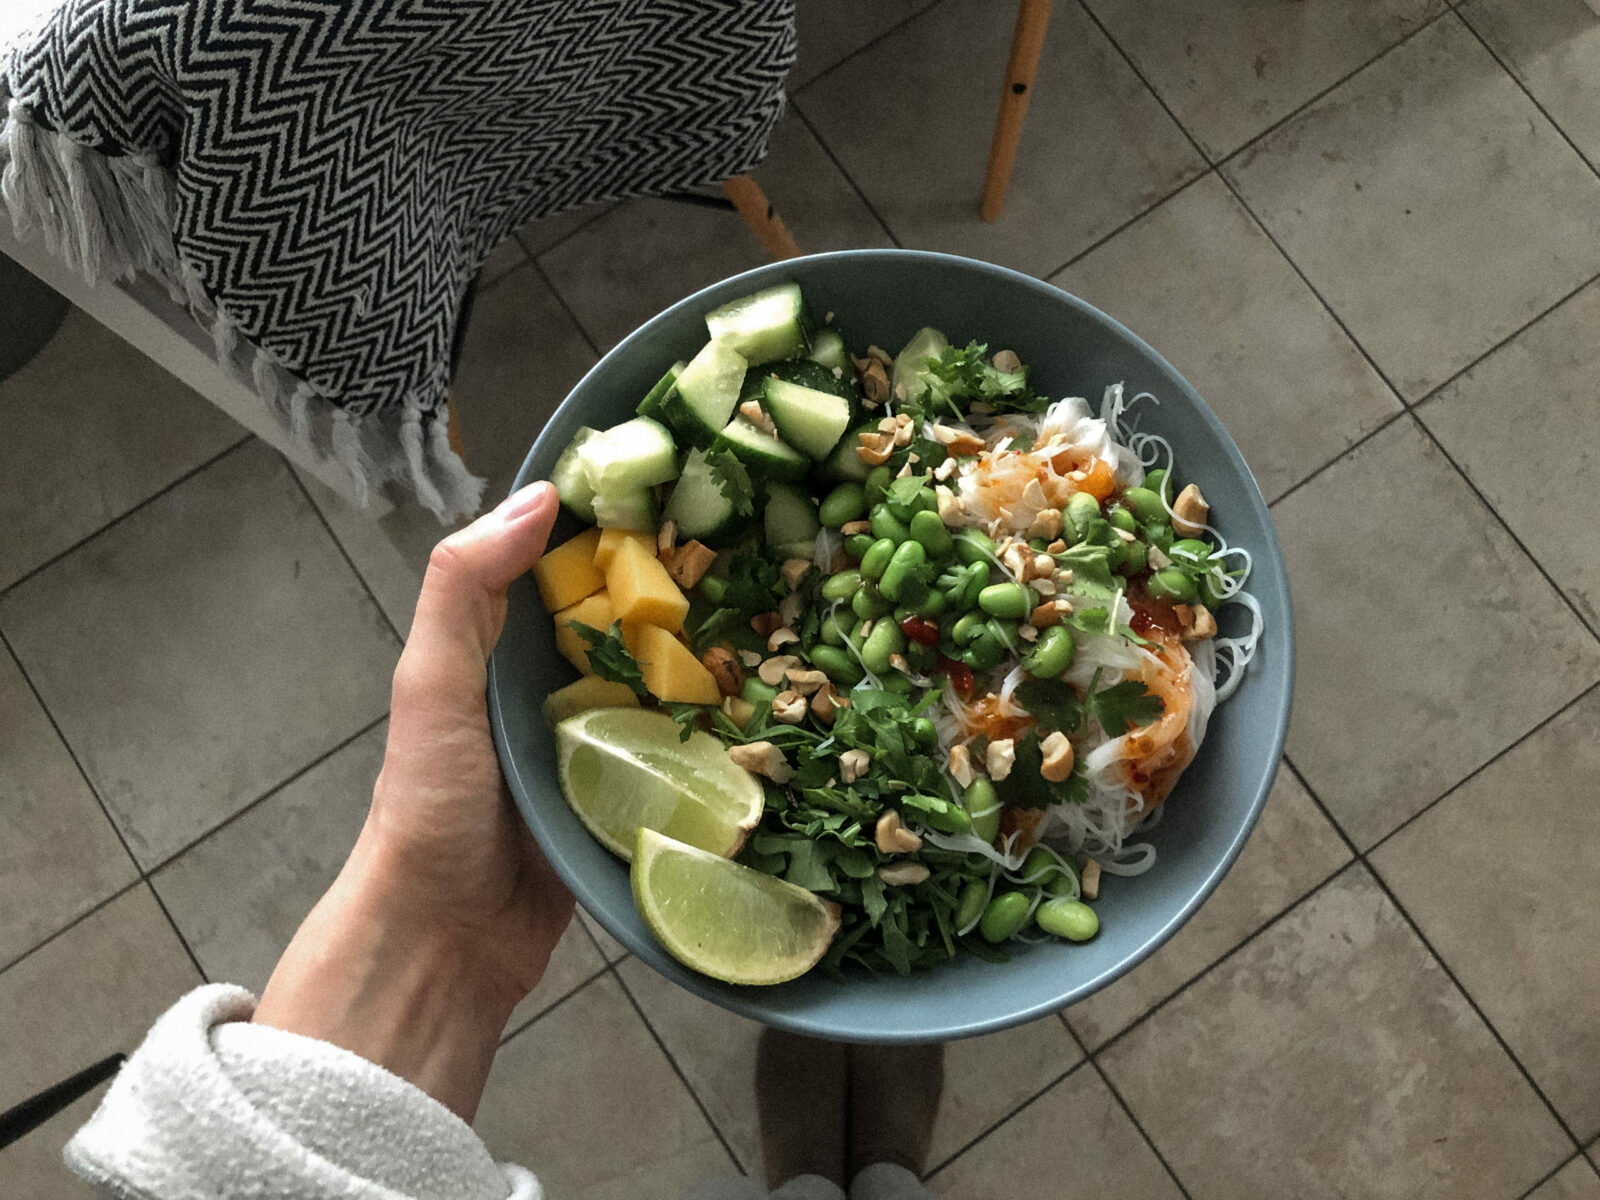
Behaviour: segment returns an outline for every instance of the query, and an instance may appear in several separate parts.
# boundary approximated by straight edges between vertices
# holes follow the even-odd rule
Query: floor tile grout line
[[[1290,111],[1247,139],[1244,143],[1216,159],[1216,165],[1220,171],[1252,148],[1303,114],[1330,94],[1446,17],[1454,14],[1454,9],[1447,6],[1390,45],[1380,50],[1338,79],[1306,99]]]
[[[1600,693],[1600,680],[1589,685],[1533,727],[1485,761],[1371,845],[1365,853],[1369,856],[1419,820],[1427,813],[1450,798],[1472,781],[1546,729],[1550,725],[1592,696]]]
[[[390,714],[386,711],[267,788],[239,809],[206,830],[152,866],[144,873],[152,878],[214,835],[232,825],[370,732],[387,720]]]
[[[1208,168],[1198,172],[1132,215],[1074,254],[1059,266],[1038,275],[1039,279],[1048,282],[1075,265],[1185,191],[1215,173],[1215,168]]]
[[[606,969],[612,976],[653,1040],[666,1058],[672,1070],[682,1084],[716,1138],[740,1173],[751,1174],[711,1114],[708,1108],[667,1046],[665,1041],[648,1019],[643,1007],[628,987],[617,968],[618,964],[608,963]]]
[[[1269,509],[1276,507],[1346,459],[1351,454],[1409,415],[1408,411],[1404,407],[1386,417],[1378,424],[1347,445],[1334,456],[1314,469],[1303,478],[1292,485],[1268,504]]]
[[[915,12],[896,23],[849,52],[835,62],[821,70],[790,93],[790,99],[805,91],[847,63],[865,53],[877,45],[915,22],[942,4],[945,0],[931,0]]]
[[[143,499],[124,512],[114,517],[0,589],[0,603],[31,580],[112,528],[118,525],[255,439],[255,435],[246,430],[240,438]]]
[[[575,996],[607,973],[608,968],[603,966],[585,977],[569,989],[538,1010],[531,1016],[513,1028],[503,1032],[497,1044],[497,1052],[567,1000]]]
[[[547,272],[539,258],[533,258],[530,265],[537,276],[554,297],[561,308],[597,359],[602,358],[609,351],[602,351],[594,337],[580,319]]]
[[[1096,1055],[1089,1058],[1091,1066],[1168,1175],[1185,1200],[1192,1200],[1192,1196],[1179,1177],[1175,1169],[1153,1140],[1127,1102],[1111,1080]]]
[[[1286,754],[1284,762],[1316,806],[1333,825],[1340,838],[1355,855],[1356,860],[1377,885],[1442,972],[1454,987],[1572,1144],[1581,1152],[1582,1146],[1569,1124],[1555,1107],[1528,1069],[1439,952],[1425,934],[1382,875],[1360,850],[1334,817],[1310,782]]]
[[[211,978],[200,962],[194,950],[178,925],[167,904],[157,891],[147,874],[142,882],[161,912],[194,968],[203,984],[212,982]]]
[[[522,238],[520,228],[509,235],[516,239],[529,262],[535,262],[541,256],[554,250],[623,204],[627,203],[627,200],[600,201],[595,205],[596,211],[590,215],[573,228],[563,233],[541,249],[536,253]],[[496,284],[512,272],[508,271],[495,279]],[[564,214],[557,213],[548,218],[535,218],[535,220],[550,219]]]
[[[1518,1196],[1518,1200],[1527,1200],[1546,1183],[1573,1163],[1584,1158],[1584,1150],[1580,1150],[1562,1161]]]
[[[1216,164],[1211,155],[1200,143],[1196,137],[1178,117],[1165,98],[1155,87],[1129,51],[1121,45],[1089,5],[1088,0],[1078,0],[1078,6],[1134,74],[1146,91],[1162,109],[1205,164],[1208,170],[1215,168]]]
[[[312,495],[307,485],[298,472],[290,467],[289,474],[298,487],[302,495],[345,563],[360,584],[363,591],[378,613],[400,647],[403,648],[407,640],[379,600],[371,585],[357,565],[320,506]],[[338,502],[346,503],[341,496]]]
[[[142,877],[133,879],[80,913],[29,948],[6,961],[0,963],[0,976],[60,938],[130,892],[137,888],[146,881]]]
[[[904,243],[890,226],[885,218],[847,169],[796,100],[790,106],[795,115],[805,127],[847,184],[857,196],[883,232],[896,248],[904,248]]]
[[[1533,105],[1549,124],[1596,177],[1600,179],[1600,169],[1571,138],[1563,127],[1551,114],[1501,55],[1479,31],[1466,14],[1453,6],[1452,10],[1460,22]]]
[[[1579,623],[1596,641],[1600,641],[1600,632],[1585,616],[1566,592],[1556,581],[1540,560],[1529,549],[1507,520],[1489,500],[1474,480],[1460,465],[1431,428],[1413,411],[1412,417],[1415,424],[1462,479],[1476,497],[1554,591]]]
[[[947,1169],[981,1143],[997,1132],[1015,1117],[1081,1070],[1090,1067],[1087,1055],[1042,1087],[1029,1095],[958,1148],[922,1173],[923,1181],[930,1181],[939,1173]]]

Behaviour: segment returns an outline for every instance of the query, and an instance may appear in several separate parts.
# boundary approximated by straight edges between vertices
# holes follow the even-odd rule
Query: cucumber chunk
[[[865,481],[871,469],[860,457],[857,451],[860,443],[857,435],[863,431],[871,431],[876,427],[870,423],[851,430],[843,437],[828,458],[821,463],[818,469],[822,478],[831,483],[847,481]]]
[[[770,377],[765,387],[764,404],[782,438],[814,460],[824,460],[840,440],[850,421],[849,401],[836,395]]]
[[[657,421],[644,417],[637,417],[587,439],[578,451],[589,485],[598,494],[613,496],[669,481],[678,475],[677,451],[670,433]]]
[[[774,553],[786,558],[801,557],[809,558],[813,556],[815,540],[821,528],[813,501],[799,489],[780,484],[772,486],[765,509],[764,524],[767,545]]]
[[[812,336],[810,359],[831,370],[838,369],[846,376],[850,376],[853,369],[843,338],[836,329],[829,327],[818,331]]]
[[[748,366],[746,359],[728,344],[714,340],[701,349],[677,377],[675,385],[663,399],[663,412],[666,420],[687,446],[702,448],[709,446],[732,416]]]
[[[806,340],[803,319],[803,303],[798,283],[785,283],[739,299],[708,312],[705,319],[711,338],[724,342],[754,364],[790,357],[805,352]]]
[[[674,364],[642,400],[636,409],[637,415],[650,418],[666,424],[665,400],[672,391],[678,377],[686,366],[685,362],[681,360]]]
[[[898,399],[902,396],[901,385],[904,385],[904,399],[915,400],[926,390],[926,385],[916,377],[924,369],[927,357],[938,357],[949,344],[948,340],[942,332],[926,326],[911,338],[895,359],[891,377],[891,394]]]
[[[707,462],[707,453],[702,450],[693,450],[687,456],[682,473],[663,511],[663,517],[674,522],[681,539],[696,539],[711,545],[725,541],[742,530],[747,520],[736,512],[735,505],[725,497]]]
[[[588,481],[579,452],[584,444],[600,432],[588,426],[582,426],[575,433],[572,440],[559,457],[551,472],[550,479],[561,501],[568,509],[585,522],[592,524],[595,519],[593,503],[596,492]]]
[[[743,462],[754,478],[765,479],[794,480],[803,477],[810,465],[805,456],[775,436],[768,434],[744,417],[734,418],[718,437],[714,446],[728,449]]]
[[[657,527],[657,504],[652,490],[646,487],[611,493],[597,493],[594,500],[595,522],[600,528],[615,528],[653,532]]]

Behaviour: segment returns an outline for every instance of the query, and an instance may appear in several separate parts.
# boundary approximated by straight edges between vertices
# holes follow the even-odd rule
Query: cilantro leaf
[[[894,480],[885,491],[885,501],[908,506],[915,501],[925,482],[922,476],[913,474]]]
[[[720,712],[716,706],[711,706],[686,703],[666,702],[663,706],[671,717],[680,727],[679,742],[687,742],[698,728],[702,716]]]
[[[603,632],[577,621],[571,621],[568,626],[590,645],[587,655],[590,664],[598,678],[627,685],[641,698],[648,694],[638,662],[628,650],[622,638],[620,621],[613,622],[608,632]]]
[[[730,563],[727,585],[721,600],[722,607],[734,609],[742,613],[751,614],[769,611],[777,607],[784,594],[779,565],[760,552],[752,550],[739,554]]]
[[[1058,679],[1027,679],[1016,688],[1016,698],[1033,716],[1038,724],[1048,730],[1057,730],[1070,735],[1078,731],[1083,722],[1084,705],[1070,684]]]
[[[1106,733],[1113,737],[1122,736],[1130,729],[1149,725],[1163,714],[1165,706],[1161,698],[1150,692],[1141,680],[1128,680],[1108,688],[1096,690],[1092,681],[1086,703]]]
[[[922,400],[929,415],[944,409],[964,416],[965,405],[975,400],[981,400],[998,412],[1041,412],[1048,406],[1047,398],[1037,395],[1028,384],[1026,366],[1015,372],[1002,372],[988,363],[986,345],[973,341],[965,347],[947,346],[937,358],[930,357],[916,378],[927,387]]]
[[[732,504],[737,514],[743,516],[753,516],[755,511],[755,487],[745,466],[732,451],[725,449],[715,449],[706,454],[706,463],[724,498]]]
[[[1119,590],[1111,569],[1108,548],[1080,543],[1054,556],[1062,566],[1073,570],[1073,581],[1064,589],[1072,593],[1110,600]]]
[[[1025,736],[1014,743],[1014,765],[1004,780],[996,784],[997,793],[1004,804],[1023,809],[1044,809],[1057,802],[1052,786],[1042,775],[1043,758],[1038,733],[1031,729]]]

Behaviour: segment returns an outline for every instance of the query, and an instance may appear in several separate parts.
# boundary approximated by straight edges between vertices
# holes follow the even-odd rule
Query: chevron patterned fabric
[[[453,336],[463,295],[491,247],[527,219],[595,201],[685,191],[743,173],[760,160],[784,102],[782,82],[794,58],[793,0],[63,0],[0,50],[0,95],[8,105],[0,146],[0,195],[22,237],[34,231],[92,281],[146,271],[163,279],[214,332],[220,356],[246,374],[294,434],[340,456],[363,487],[392,478],[406,482],[443,518],[476,508],[481,490],[445,443],[443,414]]]

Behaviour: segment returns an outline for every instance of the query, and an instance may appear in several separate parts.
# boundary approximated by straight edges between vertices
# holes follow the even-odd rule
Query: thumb
[[[520,489],[474,523],[442,540],[432,552],[417,605],[407,651],[417,650],[423,658],[439,653],[470,651],[480,669],[486,662],[504,623],[504,592],[511,582],[530,568],[543,553],[558,507],[554,487],[541,481]]]

